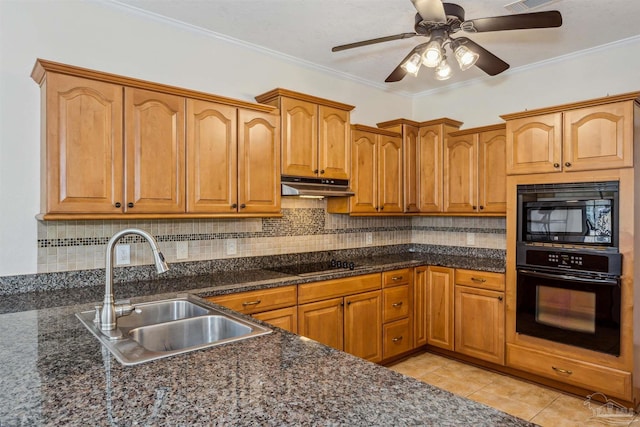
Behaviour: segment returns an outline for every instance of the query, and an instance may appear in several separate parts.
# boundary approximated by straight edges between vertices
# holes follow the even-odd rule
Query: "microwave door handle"
[[[523,269],[518,270],[530,276],[548,279],[556,280],[580,282],[600,284],[606,285],[610,285],[614,286],[619,284],[617,279],[608,279],[590,278],[563,274],[545,273],[531,270]]]

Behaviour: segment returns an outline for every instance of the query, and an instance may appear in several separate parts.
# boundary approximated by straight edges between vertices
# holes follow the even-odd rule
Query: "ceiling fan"
[[[407,73],[416,76],[422,65],[435,69],[435,79],[445,80],[452,75],[452,70],[446,60],[445,46],[449,46],[462,70],[466,70],[474,65],[493,77],[509,68],[508,64],[467,37],[450,37],[460,31],[473,33],[522,29],[547,28],[562,26],[562,17],[559,11],[538,12],[474,19],[465,21],[465,11],[461,6],[450,3],[444,3],[440,0],[411,0],[417,11],[414,28],[415,32],[405,33],[356,42],[333,47],[333,52],[384,42],[420,36],[427,37],[428,41],[418,45],[410,52],[385,80],[385,82],[396,82],[402,80]]]

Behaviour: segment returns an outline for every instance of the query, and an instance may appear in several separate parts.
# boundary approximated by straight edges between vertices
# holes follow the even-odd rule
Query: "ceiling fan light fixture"
[[[452,70],[446,60],[445,56],[437,67],[436,66],[435,72],[435,76],[436,80],[440,80],[440,81],[449,79],[452,75]]]
[[[462,71],[466,70],[473,66],[478,61],[479,55],[463,45],[458,45],[454,51],[455,57]]]
[[[442,48],[439,40],[431,40],[428,44],[424,53],[422,57],[422,62],[426,67],[433,68],[439,65],[442,60]]]
[[[410,56],[408,60],[403,63],[401,67],[408,73],[414,75],[412,76],[417,76],[419,70],[422,62],[422,58],[420,54],[415,53]]]

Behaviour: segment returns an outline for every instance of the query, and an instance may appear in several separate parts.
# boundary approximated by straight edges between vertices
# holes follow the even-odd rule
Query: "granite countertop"
[[[113,358],[78,320],[73,313],[91,309],[98,298],[88,301],[34,310],[7,312],[0,317],[0,425],[259,425],[452,425],[525,426],[532,424],[297,335],[275,328],[271,334],[134,366],[123,366]],[[265,287],[300,281],[285,275],[264,276],[260,270],[216,278],[221,292],[241,287],[240,280],[255,277],[250,287]],[[157,291],[154,296],[136,297],[140,301],[170,298],[185,292],[183,281],[180,291],[168,291],[170,283],[143,286],[143,292]],[[371,264],[371,271],[417,265],[422,262],[413,259],[395,260],[385,257],[387,264]],[[211,292],[212,278],[201,278],[191,281],[189,293]],[[116,297],[122,297],[122,288],[116,288]],[[77,299],[92,298],[88,292]]]

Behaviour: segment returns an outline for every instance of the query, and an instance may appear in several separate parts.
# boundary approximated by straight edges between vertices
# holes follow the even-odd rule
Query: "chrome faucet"
[[[147,240],[151,247],[153,253],[156,269],[159,274],[168,271],[169,268],[163,256],[158,247],[156,240],[152,235],[141,229],[129,228],[120,231],[113,235],[109,241],[106,248],[106,271],[105,294],[102,308],[96,307],[100,314],[96,313],[96,321],[99,320],[101,332],[105,335],[112,339],[116,339],[122,336],[121,332],[117,329],[117,317],[131,314],[136,308],[129,304],[116,304],[113,292],[113,261],[115,253],[115,245],[123,236],[131,234],[138,235]]]

